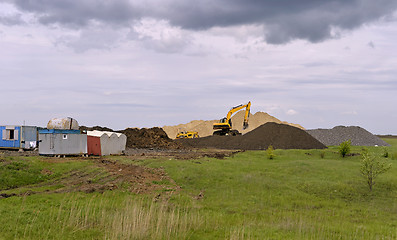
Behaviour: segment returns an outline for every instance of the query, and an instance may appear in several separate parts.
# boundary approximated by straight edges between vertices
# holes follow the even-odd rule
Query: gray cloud
[[[105,0],[85,0],[81,1],[67,0],[14,0],[13,2],[20,11],[24,11],[36,14],[38,21],[43,24],[52,24],[57,23],[71,27],[79,27],[88,25],[92,21],[106,22],[110,24],[128,24],[128,21],[134,18],[139,17],[139,13],[135,11],[132,5],[126,0],[109,1]]]
[[[78,36],[63,36],[57,39],[54,43],[56,45],[64,45],[73,49],[78,53],[81,53],[91,49],[99,49],[103,50],[104,49],[108,50],[116,46],[120,38],[122,38],[121,33],[111,28],[104,26],[98,27],[92,28],[93,27],[83,29]]]
[[[371,40],[367,45],[372,48],[375,49],[375,45]]]
[[[338,29],[349,30],[359,27],[364,24],[392,14],[397,8],[397,0],[381,0],[377,1],[369,0],[302,0],[296,1],[260,0],[223,0],[215,1],[205,0],[199,1],[169,0],[160,1],[149,0],[142,3],[138,1],[133,2],[126,0],[109,1],[103,0],[84,0],[80,1],[68,0],[13,0],[14,5],[21,11],[34,13],[40,23],[45,24],[59,24],[71,27],[79,27],[88,25],[93,21],[116,25],[128,26],[135,20],[141,19],[146,17],[169,21],[171,25],[193,30],[204,30],[214,27],[225,27],[249,24],[260,25],[264,26],[266,42],[277,44],[287,43],[295,39],[303,39],[313,42],[317,42],[332,38],[338,37]]]
[[[25,23],[26,22],[22,19],[21,14],[13,14],[15,15],[7,16],[0,16],[0,24],[7,25],[7,26],[20,25]]]

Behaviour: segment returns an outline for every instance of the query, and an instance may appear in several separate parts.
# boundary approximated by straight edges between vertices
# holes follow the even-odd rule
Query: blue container
[[[0,126],[0,148],[21,149],[32,149],[37,147],[38,133],[38,128],[35,126],[11,126]]]

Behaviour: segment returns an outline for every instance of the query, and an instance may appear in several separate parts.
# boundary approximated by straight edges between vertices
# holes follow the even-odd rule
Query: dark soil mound
[[[129,148],[145,148],[168,149],[180,149],[184,147],[170,139],[162,128],[155,127],[153,128],[140,128],[142,129],[134,128],[128,128],[124,130],[114,131],[119,132],[124,134],[127,136],[127,140],[126,147]],[[97,126],[91,127],[81,126],[80,129],[82,131],[91,131],[95,130],[102,131],[109,131],[113,132],[113,130],[109,128],[105,127]]]
[[[329,146],[336,145],[340,145],[343,141],[351,140],[351,144],[355,146],[376,146],[374,145],[383,146],[390,146],[390,145],[371,133],[364,129],[360,127],[356,126],[337,126],[331,129],[321,129],[307,130],[307,132],[325,145]]]
[[[88,127],[84,126],[80,126],[79,129],[81,131],[95,131],[93,130],[102,131],[106,131],[113,132],[113,130],[109,128],[105,127],[98,126]]]
[[[261,150],[266,149],[271,145],[276,149],[322,149],[326,147],[321,143],[303,130],[295,127],[283,124],[278,124],[273,122],[269,122],[262,125],[252,131],[240,136],[212,136],[194,139],[182,139],[176,140],[186,146],[192,147],[203,148],[235,149],[248,150]]]
[[[153,128],[147,128],[149,129],[143,128],[140,129],[136,128],[128,128],[124,130],[117,131],[124,134],[127,136],[127,140],[126,147],[131,148],[149,148],[172,149],[178,149],[183,147],[179,144],[170,139],[162,128],[155,127]]]

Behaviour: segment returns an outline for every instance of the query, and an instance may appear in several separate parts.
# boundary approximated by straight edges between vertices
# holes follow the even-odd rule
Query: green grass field
[[[71,159],[60,162],[49,162],[40,157],[0,157],[0,194],[5,193],[12,197],[0,199],[0,239],[397,239],[397,139],[385,139],[392,147],[368,147],[369,151],[383,160],[392,163],[392,169],[379,177],[371,193],[359,172],[362,147],[352,147],[353,156],[343,158],[339,156],[337,147],[330,147],[325,150],[275,150],[276,158],[269,161],[265,151],[248,151],[223,159],[204,158],[191,160],[159,159],[133,160],[127,157],[111,157],[107,159],[154,168],[163,168],[181,189],[162,199],[167,190],[158,190],[149,194],[134,194],[127,191],[125,186],[120,186],[118,190],[89,193],[76,192],[54,193],[41,183],[50,182],[55,183],[77,169],[81,172],[94,172],[98,175],[104,174],[89,160],[78,161]],[[43,173],[43,168],[52,171],[51,175]],[[40,193],[30,194],[38,189]],[[386,150],[389,156],[383,157]],[[57,188],[57,184],[50,187]]]

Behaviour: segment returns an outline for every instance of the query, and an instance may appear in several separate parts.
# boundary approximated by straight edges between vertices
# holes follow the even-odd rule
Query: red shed
[[[87,135],[87,149],[88,155],[94,155],[101,156],[101,148],[100,137],[98,136],[93,136]]]

